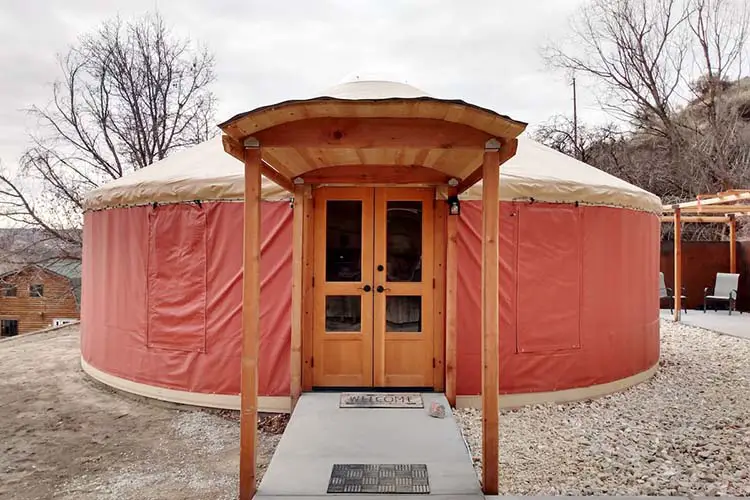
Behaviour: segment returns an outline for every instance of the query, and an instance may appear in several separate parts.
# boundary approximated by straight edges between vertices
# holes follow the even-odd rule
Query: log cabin
[[[39,264],[30,264],[8,271],[0,275],[0,337],[9,337],[20,335],[76,321],[80,318],[80,294],[81,282],[80,261],[59,260],[54,262]]]

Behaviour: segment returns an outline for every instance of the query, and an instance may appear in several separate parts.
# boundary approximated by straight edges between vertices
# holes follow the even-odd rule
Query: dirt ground
[[[127,396],[106,389],[89,379],[80,369],[78,327],[72,326],[60,330],[0,341],[0,499],[212,499],[231,499],[237,497],[239,443],[239,430],[236,413],[199,411]],[[276,417],[264,422],[259,437],[259,461],[261,478],[284,428],[284,419]]]

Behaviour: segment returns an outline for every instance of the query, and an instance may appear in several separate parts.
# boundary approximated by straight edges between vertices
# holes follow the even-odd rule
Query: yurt
[[[81,346],[81,365],[90,376],[117,389],[157,399],[209,407],[239,408],[243,316],[244,165],[232,151],[232,133],[258,136],[265,169],[260,192],[260,324],[257,391],[259,411],[289,412],[292,391],[355,388],[443,390],[458,407],[479,406],[482,383],[482,181],[469,185],[484,150],[462,149],[455,143],[437,153],[413,151],[400,144],[398,114],[405,109],[431,127],[441,120],[468,129],[483,136],[519,123],[464,102],[435,99],[405,84],[360,81],[341,85],[318,97],[281,103],[238,115],[220,126],[225,133],[90,192],[85,199]],[[622,390],[650,377],[659,359],[659,199],[648,192],[519,135],[513,155],[501,165],[499,187],[499,390],[501,406],[583,399]],[[378,156],[367,148],[316,149],[310,141],[376,136],[393,147]],[[317,120],[325,127],[350,123],[341,113],[382,120],[354,130],[325,129],[322,139],[299,122]],[[398,133],[379,134],[383,120],[390,120]],[[294,215],[298,203],[308,206],[305,218],[297,221]],[[281,145],[281,136],[304,145],[292,150]],[[263,127],[287,127],[272,140]],[[294,265],[309,278],[295,284]],[[300,240],[303,250],[298,262],[293,249]],[[440,140],[442,129],[436,127],[431,137]],[[471,168],[449,171],[460,163]]]

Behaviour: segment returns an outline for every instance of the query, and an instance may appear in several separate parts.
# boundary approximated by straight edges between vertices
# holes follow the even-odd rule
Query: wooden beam
[[[458,276],[457,269],[458,265],[457,260],[457,230],[459,217],[454,215],[448,215],[446,223],[446,294],[445,317],[446,327],[445,358],[445,391],[446,397],[451,406],[455,407],[456,402],[457,350],[457,318],[458,314],[457,307]],[[456,194],[456,190],[452,189],[447,192],[449,196]]]
[[[681,232],[682,234],[681,208],[675,209],[674,224],[674,295],[674,321],[680,321],[682,302],[682,267],[681,256],[682,252],[681,247]]]
[[[261,188],[261,148],[246,149],[244,158],[245,168],[244,237],[243,296],[242,314],[243,320],[241,364],[241,403],[240,426],[240,500],[250,500],[254,496],[256,488],[257,410],[258,386],[258,358],[260,327],[260,263],[261,221],[260,210]]]
[[[306,184],[396,184],[446,185],[451,178],[446,174],[437,170],[417,165],[345,165],[339,166],[326,167],[305,173],[301,177]]]
[[[380,148],[456,149],[468,149],[481,150],[490,135],[470,126],[437,119],[419,118],[333,118],[327,117],[301,119],[272,127],[253,134],[265,147],[280,148],[352,148],[357,149]]]
[[[305,186],[295,186],[294,197],[292,232],[292,292],[291,315],[291,341],[290,380],[291,408],[292,412],[301,394],[302,384],[302,333],[304,326],[303,310],[304,274],[304,237],[305,207],[304,198]]]
[[[502,139],[500,151],[499,164],[501,165],[510,159],[516,154],[518,141],[517,139]],[[457,193],[461,194],[482,179],[484,166],[481,165],[460,182],[457,188]]]
[[[261,171],[263,176],[272,181],[284,189],[290,192],[294,192],[294,186],[291,180],[280,173],[264,160],[262,160]],[[222,142],[225,152],[239,160],[244,162],[244,146],[239,142],[233,138],[227,135],[222,135]]]
[[[671,212],[678,208],[686,209],[687,208],[704,207],[712,205],[722,204],[744,200],[750,200],[750,192],[742,190],[734,190],[728,194],[719,193],[715,197],[691,201],[678,204],[668,205],[663,206],[664,211]]]
[[[484,495],[498,495],[499,477],[498,449],[499,445],[499,347],[499,249],[498,245],[499,227],[499,166],[501,162],[501,152],[494,150],[487,150],[484,155],[483,167],[482,214],[483,223],[482,236],[482,305],[481,309],[482,323],[482,432],[483,439],[482,452],[482,480]]]
[[[302,341],[303,355],[302,390],[307,391],[312,390],[313,378],[313,368],[312,363],[314,347],[313,340],[313,318],[314,306],[313,283],[314,257],[314,209],[312,191],[310,186],[304,186],[304,207],[305,216],[303,234],[303,247],[304,251],[303,258],[303,320]]]
[[[736,234],[736,220],[734,217],[730,217],[729,225],[730,239],[730,273],[737,273],[736,243],[737,239]]]
[[[445,200],[439,198],[434,201],[435,205],[433,230],[434,256],[433,274],[435,281],[435,289],[433,297],[434,302],[433,313],[434,348],[433,357],[435,361],[433,370],[434,390],[438,392],[445,392],[445,332],[446,328],[445,315],[446,293],[446,223],[448,207]]]
[[[729,216],[682,216],[680,220],[684,223],[690,222],[699,223],[727,223],[731,220]],[[675,217],[673,216],[661,216],[661,223],[674,223]]]
[[[719,214],[742,213],[750,213],[750,205],[746,204],[727,204],[723,205],[715,205],[696,207],[681,208],[682,214]]]

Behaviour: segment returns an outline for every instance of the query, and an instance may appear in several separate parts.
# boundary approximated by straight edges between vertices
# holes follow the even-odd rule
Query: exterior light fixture
[[[458,196],[448,196],[447,202],[449,206],[449,215],[455,216],[460,215],[460,205]]]
[[[303,185],[304,183],[304,179],[301,177],[295,177],[293,180],[293,184],[296,185]]]
[[[454,187],[458,186],[459,182],[458,179],[454,178],[450,178],[452,179],[449,179],[448,184],[449,186]]]

